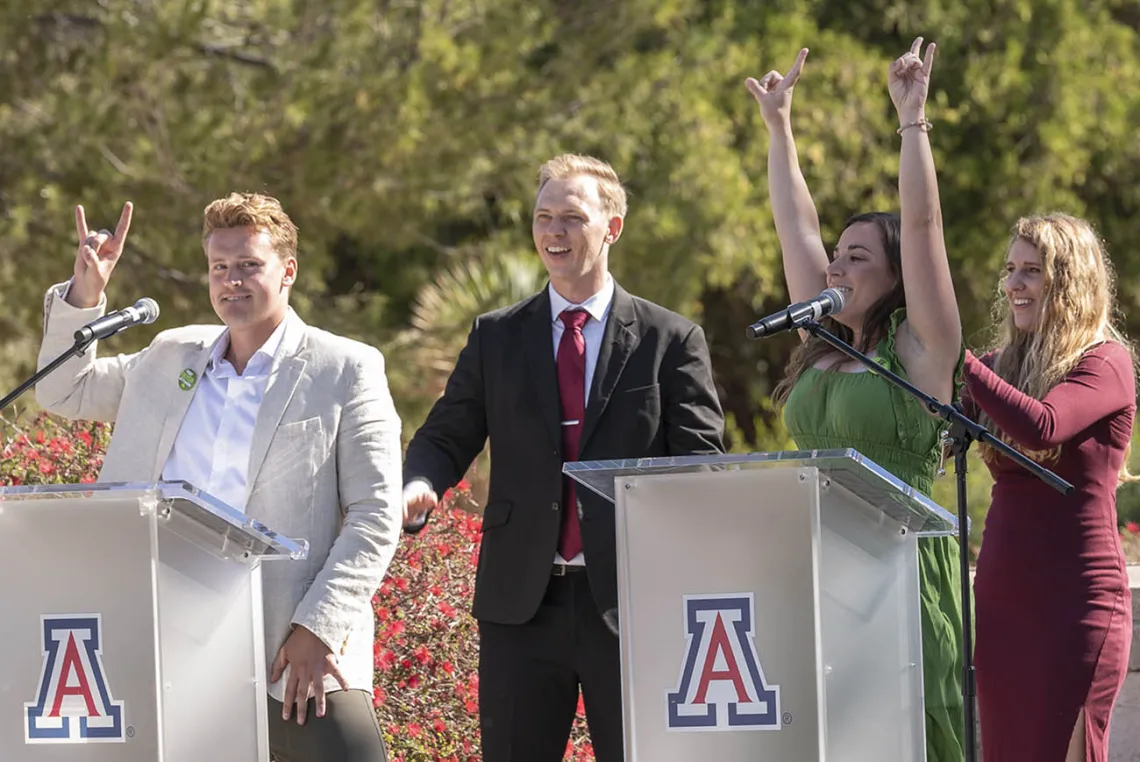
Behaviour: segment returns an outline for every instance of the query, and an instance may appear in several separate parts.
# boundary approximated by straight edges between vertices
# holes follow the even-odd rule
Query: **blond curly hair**
[[[274,251],[283,259],[295,258],[297,254],[298,229],[276,198],[258,193],[239,193],[235,192],[208,204],[204,211],[202,243],[205,249],[212,233],[219,229],[250,227],[269,233]]]
[[[1131,341],[1114,324],[1116,316],[1115,277],[1105,246],[1089,222],[1060,212],[1020,218],[1013,227],[1009,245],[1022,240],[1035,247],[1041,258],[1044,278],[1040,317],[1034,331],[1022,331],[1016,327],[1001,281],[993,309],[997,333],[991,348],[994,352],[993,371],[1023,393],[1040,400],[1070,372],[1090,348],[1108,341],[1116,342],[1128,350],[1135,365],[1136,353]],[[1042,462],[1055,462],[1060,455],[1061,446],[1048,451],[1023,451],[1027,456]],[[982,411],[978,420],[1011,446],[1017,447]],[[998,456],[993,448],[980,442],[979,451],[984,460],[991,462]],[[1120,475],[1120,481],[1136,480],[1127,470],[1127,456]]]

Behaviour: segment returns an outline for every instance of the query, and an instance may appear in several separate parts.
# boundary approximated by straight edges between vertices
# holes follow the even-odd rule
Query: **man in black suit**
[[[623,759],[620,659],[618,641],[614,506],[562,476],[563,461],[631,458],[723,452],[723,415],[712,378],[703,330],[681,316],[625,292],[608,273],[608,252],[622,232],[627,196],[611,166],[591,157],[563,154],[542,166],[533,220],[534,244],[549,274],[549,286],[534,297],[476,319],[445,390],[408,446],[405,463],[405,527],[419,527],[442,493],[460,479],[489,438],[492,464],[473,610],[480,627],[480,723],[485,762],[555,762],[562,759],[581,688],[591,739],[599,762]]]

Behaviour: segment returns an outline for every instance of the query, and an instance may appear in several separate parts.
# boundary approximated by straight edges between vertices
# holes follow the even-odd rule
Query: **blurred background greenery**
[[[293,302],[306,321],[382,347],[407,439],[440,391],[474,315],[531,294],[544,283],[528,230],[537,166],[564,150],[594,154],[613,162],[632,193],[625,235],[611,256],[612,270],[625,288],[696,318],[707,330],[719,391],[730,416],[731,447],[738,452],[785,447],[787,435],[767,399],[796,340],[790,335],[749,343],[743,327],[787,302],[766,189],[766,134],[742,80],[789,66],[801,45],[812,48],[792,116],[804,166],[829,242],[852,212],[897,208],[897,126],[886,90],[886,67],[918,34],[938,43],[930,117],[948,242],[968,345],[982,348],[1010,225],[1021,215],[1057,208],[1096,222],[1118,267],[1123,327],[1139,335],[1140,263],[1132,248],[1140,236],[1140,43],[1140,3],[1131,0],[265,0],[7,0],[0,8],[0,345],[0,385],[7,390],[34,370],[44,288],[69,276],[76,246],[71,207],[83,202],[91,226],[111,228],[125,199],[137,205],[129,245],[107,296],[113,309],[150,295],[163,306],[160,321],[105,341],[102,352],[134,351],[160,330],[190,321],[216,322],[206,297],[199,225],[203,206],[231,190],[258,190],[278,196],[301,228],[300,279]],[[974,457],[969,476],[976,542],[988,502],[989,475]],[[1120,492],[1121,520],[1140,519],[1140,486]],[[953,472],[939,480],[936,498],[953,507]]]

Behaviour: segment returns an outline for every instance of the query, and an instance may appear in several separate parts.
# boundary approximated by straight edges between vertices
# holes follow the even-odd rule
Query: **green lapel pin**
[[[197,379],[197,374],[193,369],[187,368],[182,371],[178,379],[178,383],[181,390],[188,391],[194,387]]]

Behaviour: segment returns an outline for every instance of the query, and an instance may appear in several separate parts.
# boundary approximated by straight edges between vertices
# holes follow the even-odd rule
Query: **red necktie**
[[[561,312],[559,316],[564,326],[557,353],[556,365],[560,398],[562,445],[563,461],[577,461],[582,426],[585,410],[585,380],[586,374],[585,341],[581,330],[589,318],[589,314],[582,310],[572,309]],[[564,474],[562,524],[559,542],[559,554],[568,562],[581,551],[581,540],[574,481]]]

